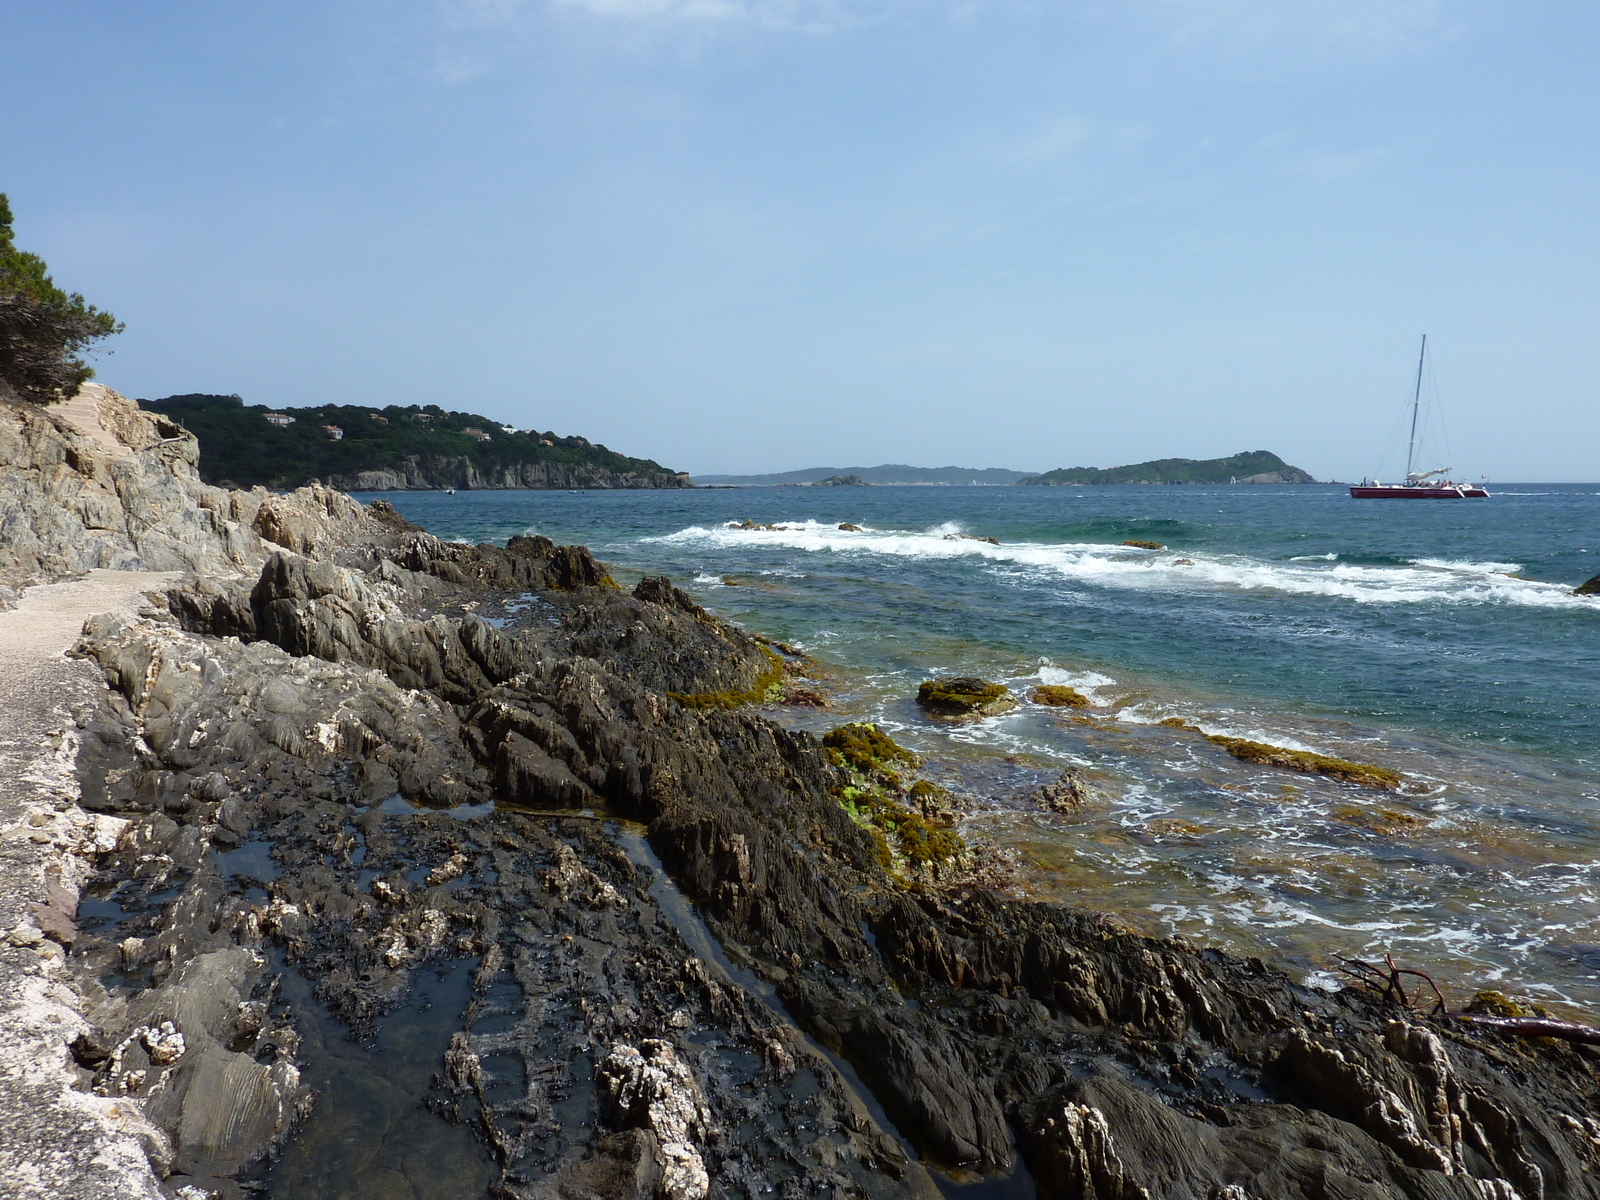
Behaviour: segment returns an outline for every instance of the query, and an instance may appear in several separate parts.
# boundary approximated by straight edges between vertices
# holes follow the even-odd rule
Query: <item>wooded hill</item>
[[[246,405],[238,395],[186,394],[139,402],[141,407],[178,421],[199,439],[201,477],[210,484],[248,488],[258,484],[277,489],[294,488],[315,479],[345,490],[520,488],[651,488],[692,486],[688,475],[670,471],[652,460],[627,457],[584,438],[530,430],[507,432],[500,424],[479,414],[445,410],[436,405],[374,408],[358,404],[270,410],[264,405]],[[269,412],[278,419],[293,418],[289,424],[269,422]],[[327,426],[341,431],[337,439]]]
[[[1105,469],[1086,467],[1062,468],[1019,481],[1023,485],[1190,484],[1307,484],[1317,482],[1309,473],[1286,463],[1272,452],[1258,450],[1210,460],[1171,458]]]
[[[1027,477],[1029,473],[998,468],[970,468],[953,466],[930,468],[899,464],[885,464],[874,467],[821,467],[758,475],[701,475],[698,480],[702,485],[773,486],[815,484],[829,477],[854,475],[869,485],[1011,485]]]

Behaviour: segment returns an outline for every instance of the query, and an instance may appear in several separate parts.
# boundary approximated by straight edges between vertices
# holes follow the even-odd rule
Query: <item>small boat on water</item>
[[[1449,480],[1449,467],[1422,472],[1413,471],[1417,442],[1421,384],[1426,353],[1426,335],[1423,335],[1415,387],[1405,479],[1404,483],[1384,485],[1374,478],[1348,488],[1353,499],[1434,499],[1489,498],[1485,487]]]

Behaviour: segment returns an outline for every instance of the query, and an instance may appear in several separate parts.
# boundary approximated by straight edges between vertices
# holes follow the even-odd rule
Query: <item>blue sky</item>
[[[1043,469],[1270,448],[1326,479],[1395,470],[1381,458],[1409,396],[1418,334],[1429,333],[1455,468],[1503,480],[1600,479],[1599,5],[1472,0],[1202,0],[489,0],[149,5],[1,2],[0,189],[11,194],[21,244],[46,256],[58,282],[113,310],[129,327],[98,364],[101,380],[134,397],[214,390],[269,404],[432,402],[590,438],[699,473],[902,462]]]

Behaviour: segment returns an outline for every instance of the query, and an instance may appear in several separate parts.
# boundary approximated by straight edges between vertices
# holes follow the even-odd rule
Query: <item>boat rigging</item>
[[[1417,444],[1421,388],[1426,351],[1427,336],[1423,334],[1419,356],[1408,447],[1405,482],[1385,485],[1374,479],[1349,487],[1351,498],[1428,499],[1487,498],[1489,494],[1485,487],[1449,480],[1449,467],[1420,472],[1413,470]]]

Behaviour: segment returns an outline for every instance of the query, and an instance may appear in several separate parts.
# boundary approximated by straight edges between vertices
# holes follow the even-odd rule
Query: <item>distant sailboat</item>
[[[1441,499],[1466,498],[1488,498],[1489,494],[1484,487],[1455,482],[1446,478],[1451,467],[1441,468],[1423,472],[1413,471],[1417,442],[1421,384],[1426,351],[1426,337],[1424,333],[1419,357],[1408,450],[1405,483],[1384,485],[1374,479],[1349,487],[1352,498]]]

